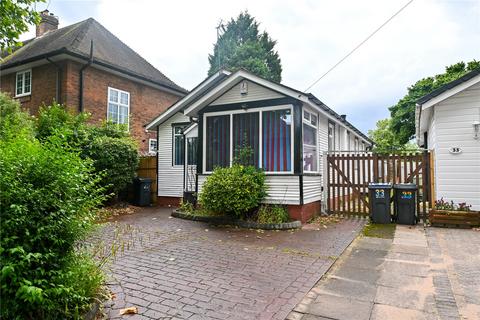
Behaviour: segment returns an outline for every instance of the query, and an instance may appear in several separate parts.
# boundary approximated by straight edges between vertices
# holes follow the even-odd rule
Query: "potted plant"
[[[442,198],[436,201],[435,202],[434,208],[429,211],[429,220],[432,225],[447,225],[470,226],[475,226],[480,225],[480,212],[471,210],[471,206],[464,202],[456,204],[452,201],[447,201]]]

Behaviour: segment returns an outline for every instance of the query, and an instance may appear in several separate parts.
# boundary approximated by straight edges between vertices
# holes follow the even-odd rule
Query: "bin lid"
[[[400,184],[394,184],[393,188],[395,189],[408,190],[417,190],[418,188],[416,184],[414,183],[402,183]]]
[[[140,182],[152,182],[153,180],[152,178],[142,177],[137,177],[134,179]]]
[[[371,189],[388,189],[392,188],[392,183],[369,183],[368,188]]]

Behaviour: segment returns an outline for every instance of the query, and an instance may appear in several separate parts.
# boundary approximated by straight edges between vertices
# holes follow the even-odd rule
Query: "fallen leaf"
[[[133,314],[137,314],[138,312],[138,308],[136,307],[127,307],[129,308],[120,309],[119,313],[120,315]]]

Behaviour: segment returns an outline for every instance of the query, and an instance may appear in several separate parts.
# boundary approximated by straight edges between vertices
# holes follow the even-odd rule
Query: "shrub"
[[[0,319],[61,319],[78,317],[84,312],[92,298],[98,291],[103,275],[90,258],[74,250],[77,243],[84,238],[91,226],[95,215],[95,209],[104,199],[102,188],[98,186],[99,178],[94,172],[91,161],[81,159],[78,154],[63,148],[61,139],[53,135],[43,144],[35,140],[19,137],[10,141],[0,141],[0,231],[0,254],[2,265],[0,276],[1,297],[2,307],[0,313]]]
[[[65,147],[70,148],[79,152],[82,158],[91,158],[94,162],[94,167],[97,173],[104,172],[102,184],[108,194],[118,195],[134,178],[139,161],[137,148],[134,142],[130,137],[124,126],[120,126],[112,123],[104,123],[99,126],[89,125],[85,122],[89,119],[86,113],[76,115],[68,111],[66,107],[56,104],[52,105],[41,108],[37,122],[37,138],[42,141],[48,140],[52,135],[61,138]]]
[[[244,166],[235,164],[231,167],[227,168],[215,168],[212,174],[208,177],[203,186],[199,198],[200,204],[206,209],[218,213],[222,213],[234,215],[239,218],[244,218],[247,213],[258,206],[266,194],[265,179],[265,173],[251,166]]]
[[[83,153],[86,157],[92,159],[96,171],[103,173],[102,185],[106,187],[108,191],[116,194],[125,189],[135,176],[139,161],[137,149],[134,142],[129,139],[122,139],[103,136],[100,136],[95,138]]]
[[[259,209],[257,215],[257,222],[260,223],[274,223],[272,224],[281,223],[289,222],[290,218],[287,210],[284,206],[276,205],[262,205]]]
[[[31,117],[26,112],[22,111],[20,106],[18,102],[10,98],[3,93],[0,92],[0,140],[6,140],[13,139],[19,136],[29,137],[33,137],[33,122]]]

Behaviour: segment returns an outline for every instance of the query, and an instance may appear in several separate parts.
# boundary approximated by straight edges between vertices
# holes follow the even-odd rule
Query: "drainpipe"
[[[90,66],[93,62],[93,40],[91,40],[90,54],[89,61],[84,65],[82,67],[79,72],[79,112],[83,112],[84,109],[83,104],[83,86],[84,74],[84,70]]]
[[[56,98],[55,98],[57,103],[62,104],[62,94],[61,96],[62,88],[61,86],[62,82],[62,76],[63,70],[62,66],[50,59],[50,57],[47,57],[46,60],[53,65],[54,65],[57,70],[56,85]]]

